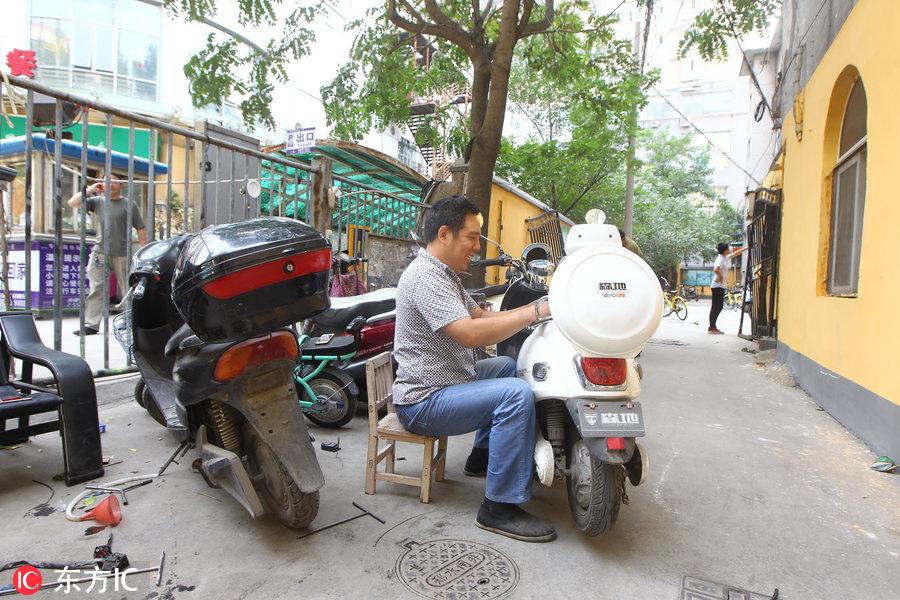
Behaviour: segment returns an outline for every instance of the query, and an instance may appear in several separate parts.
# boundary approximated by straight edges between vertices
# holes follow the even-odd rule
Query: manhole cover
[[[436,540],[420,543],[411,541],[403,544],[409,549],[399,557],[396,564],[396,571],[399,578],[408,589],[419,596],[431,599],[464,600],[486,600],[504,597],[516,587],[519,577],[518,569],[513,561],[501,552],[489,546],[465,540]]]
[[[749,591],[735,586],[702,580],[691,576],[684,576],[680,600],[784,600],[779,594],[777,589],[770,595]]]

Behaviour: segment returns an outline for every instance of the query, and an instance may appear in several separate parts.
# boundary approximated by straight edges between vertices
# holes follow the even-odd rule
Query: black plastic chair
[[[92,371],[86,362],[78,357],[48,348],[42,343],[31,312],[0,312],[0,444],[7,445],[22,442],[33,436],[59,430],[62,439],[65,482],[69,486],[100,477],[104,472],[103,468],[96,394]],[[43,366],[51,372],[56,385],[56,390],[33,385],[33,365]],[[22,377],[18,380],[10,380],[8,368],[13,358],[22,360]],[[58,420],[30,425],[30,416],[56,411]],[[6,419],[18,419],[17,428],[6,429]]]

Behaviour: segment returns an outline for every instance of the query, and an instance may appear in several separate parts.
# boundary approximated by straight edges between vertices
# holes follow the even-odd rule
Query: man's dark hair
[[[463,228],[467,216],[480,214],[479,209],[463,195],[457,195],[444,198],[436,202],[426,210],[425,223],[423,233],[425,242],[429,243],[435,240],[441,227],[446,225],[455,236]]]
[[[718,254],[724,254],[728,250],[729,246],[727,243],[718,243],[716,247]]]

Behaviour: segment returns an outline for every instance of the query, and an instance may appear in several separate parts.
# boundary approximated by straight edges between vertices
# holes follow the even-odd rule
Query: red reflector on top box
[[[241,222],[213,226],[189,237],[181,252],[174,275],[172,297],[178,311],[196,335],[206,343],[259,336],[307,318],[329,307],[328,282],[331,259],[331,247],[327,239],[311,227],[297,220],[277,217],[266,217]]]
[[[278,259],[239,271],[235,273],[218,278],[204,285],[203,290],[216,299],[226,299],[287,280],[321,271],[325,271],[330,267],[331,259],[331,249],[303,253],[286,258]]]

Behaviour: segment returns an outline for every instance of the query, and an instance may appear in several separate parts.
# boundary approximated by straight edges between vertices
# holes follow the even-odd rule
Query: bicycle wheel
[[[723,307],[726,310],[732,310],[734,305],[733,299],[732,295],[727,291],[724,298]]]
[[[665,298],[664,301],[664,310],[663,317],[666,317],[670,315],[673,311],[673,304],[670,300],[669,298]]]
[[[687,317],[688,312],[687,305],[684,299],[680,297],[675,298],[673,303],[674,307],[674,311],[676,315],[680,320],[684,321]]]

